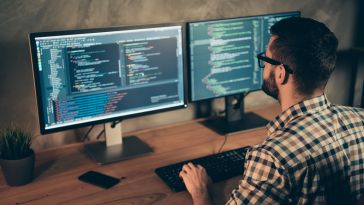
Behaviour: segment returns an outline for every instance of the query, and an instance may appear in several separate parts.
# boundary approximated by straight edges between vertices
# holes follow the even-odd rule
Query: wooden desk
[[[224,137],[203,126],[198,120],[191,121],[132,133],[139,137],[154,149],[154,153],[145,156],[107,165],[98,166],[85,154],[82,144],[74,144],[55,149],[40,152],[36,154],[36,176],[33,182],[27,185],[19,187],[11,187],[7,186],[2,175],[0,179],[0,204],[24,204],[28,205],[35,204],[84,204],[133,204],[137,205],[152,204],[183,205],[192,204],[191,198],[187,192],[173,193],[154,172],[154,168],[206,155],[216,153],[224,141]],[[121,183],[107,190],[81,182],[77,179],[79,175],[90,170],[94,170],[117,177],[127,177]],[[253,131],[229,135],[223,151],[248,145],[254,145],[263,141],[266,136],[266,128],[260,128]],[[219,204],[223,204],[233,187],[237,186],[240,176],[231,179],[214,185],[214,200]],[[255,112],[268,119],[272,119],[279,111],[279,107],[275,106]]]

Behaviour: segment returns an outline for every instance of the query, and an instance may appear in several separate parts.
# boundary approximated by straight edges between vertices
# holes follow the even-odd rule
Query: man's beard
[[[275,82],[275,74],[272,69],[269,75],[268,79],[263,79],[262,90],[268,95],[278,100],[279,95],[279,91],[277,86]]]

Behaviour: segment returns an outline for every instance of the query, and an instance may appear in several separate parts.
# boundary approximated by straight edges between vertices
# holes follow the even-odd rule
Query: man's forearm
[[[193,204],[196,205],[214,205],[213,201],[209,194],[208,193],[204,193],[196,196],[192,196]]]

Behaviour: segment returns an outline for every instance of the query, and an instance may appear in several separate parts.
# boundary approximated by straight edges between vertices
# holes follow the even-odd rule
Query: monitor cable
[[[112,121],[111,127],[114,128],[115,128],[115,127],[117,124],[122,122],[124,120],[114,120],[116,121]]]
[[[122,122],[122,120],[115,120],[117,121],[113,121],[111,125],[112,129],[113,127],[114,129],[117,124]],[[104,135],[105,132],[105,128],[96,136],[96,140],[99,140],[103,133]]]
[[[96,136],[96,140],[99,140],[102,135],[105,131],[105,128],[100,131],[102,132],[98,132],[100,133]]]
[[[91,131],[92,131],[95,126],[96,125],[92,125],[87,131],[84,135],[81,140],[83,142],[87,140],[90,140],[89,135]],[[119,123],[123,121],[121,120],[115,120],[117,121],[113,121],[111,125],[112,129],[113,128]],[[105,131],[105,127],[96,137],[97,140],[99,140],[101,136]]]
[[[94,127],[94,125],[92,125],[85,134],[82,138],[81,141],[84,142],[86,140],[90,140],[89,135],[89,134],[92,130]]]
[[[227,141],[227,135],[228,134],[224,135],[224,140],[220,147],[221,148],[219,148],[217,153],[221,153],[222,150]]]

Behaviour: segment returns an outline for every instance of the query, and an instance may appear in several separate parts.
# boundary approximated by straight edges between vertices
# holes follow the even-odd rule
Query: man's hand
[[[210,198],[208,189],[211,183],[211,180],[207,174],[205,169],[201,166],[199,165],[195,165],[190,162],[191,163],[185,164],[182,168],[182,170],[179,175],[183,180],[188,191],[191,195],[194,203],[196,205],[203,205],[212,204],[211,198]]]

